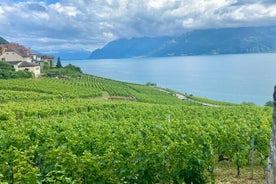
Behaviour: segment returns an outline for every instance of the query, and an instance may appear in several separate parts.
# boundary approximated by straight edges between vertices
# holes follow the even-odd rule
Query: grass
[[[224,162],[220,162],[217,167],[215,171],[216,179],[216,184],[261,184],[265,183],[265,171],[263,167],[257,163],[254,167],[253,178],[252,180],[251,171],[251,167],[250,165],[246,166],[241,169],[241,174],[238,178],[237,173],[237,172],[234,164],[230,162],[226,161]]]

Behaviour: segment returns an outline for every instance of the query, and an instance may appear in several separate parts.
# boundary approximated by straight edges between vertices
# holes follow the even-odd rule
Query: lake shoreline
[[[273,58],[276,58],[276,53],[262,54],[215,55],[201,56],[167,57],[153,58],[118,59],[94,60],[66,60],[61,62],[64,64],[74,64],[80,67],[85,73],[121,81],[142,84],[149,82],[156,83],[159,87],[172,89],[181,93],[186,93],[205,98],[234,103],[252,102],[258,105],[262,105],[271,100],[271,94],[273,90],[276,79],[273,69],[276,68],[276,63]]]

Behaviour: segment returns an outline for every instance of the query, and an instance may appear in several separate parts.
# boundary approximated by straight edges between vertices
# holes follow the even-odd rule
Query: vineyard
[[[176,97],[173,91],[135,84],[120,82],[88,75],[83,75],[77,78],[61,79],[46,78],[38,79],[20,79],[0,80],[0,183],[123,183],[185,183],[190,184],[215,183],[217,175],[215,171],[221,161],[226,161],[232,164],[236,171],[235,176],[242,175],[241,168],[250,167],[252,161],[252,152],[256,163],[265,170],[271,132],[272,108],[264,107],[237,105],[223,105],[211,107],[202,105],[188,100],[181,100]]]

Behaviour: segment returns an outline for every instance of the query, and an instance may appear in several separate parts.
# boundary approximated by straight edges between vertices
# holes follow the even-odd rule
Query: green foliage
[[[43,65],[43,71],[47,71],[51,68],[51,64],[50,66],[47,62],[44,62]]]
[[[16,72],[16,78],[32,78],[33,74],[30,72],[25,70],[21,70],[21,71]]]
[[[27,71],[21,71],[15,72],[15,71],[12,65],[7,62],[4,62],[0,61],[0,79],[4,79],[17,78],[32,78],[33,76],[33,74],[31,72]]]
[[[58,57],[56,67],[58,68],[62,68],[61,60],[60,57]]]
[[[269,101],[265,103],[265,106],[272,107],[273,107],[273,103],[274,105],[273,101]]]
[[[230,106],[234,106],[238,104],[234,104],[229,102],[225,102],[213,100],[205,98],[193,96],[192,94],[187,95],[186,93],[185,96],[189,99],[196,100],[194,101],[199,101],[203,103],[206,103],[215,105]]]
[[[0,61],[0,70],[3,71],[14,71],[14,69],[12,65],[7,62]]]
[[[78,78],[59,79],[43,78],[38,80],[28,79],[20,79],[0,80],[0,164],[0,183],[185,183],[214,183],[214,173],[220,157],[227,158],[237,166],[237,174],[243,175],[240,168],[246,167],[250,159],[251,141],[253,135],[255,139],[255,156],[257,160],[264,161],[268,152],[268,144],[271,133],[272,109],[267,107],[247,106],[207,107],[185,102],[176,98],[170,93],[166,93],[157,88],[115,81],[88,75],[82,75]],[[136,102],[117,100],[109,100],[101,95],[103,91],[111,96],[124,97],[132,97]]]
[[[256,105],[252,102],[242,102],[241,105],[250,106],[254,106]]]
[[[68,65],[64,67],[48,68],[47,69],[45,72],[46,76],[51,77],[65,78],[72,77],[80,77],[82,73],[81,69],[78,67],[71,64]]]
[[[147,81],[146,86],[151,86],[156,87],[158,85],[155,83],[148,82]]]
[[[79,69],[81,68],[71,64],[68,64],[68,65],[64,67],[67,71],[75,72],[78,73],[82,73],[81,69]]]

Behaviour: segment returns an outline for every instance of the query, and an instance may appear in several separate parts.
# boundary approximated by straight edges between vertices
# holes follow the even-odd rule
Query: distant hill
[[[0,38],[0,44],[8,44],[9,42],[3,38],[1,36]]]
[[[62,61],[63,60],[78,60],[87,59],[87,58],[91,53],[91,51],[81,50],[55,50],[55,52],[46,52],[46,54],[52,55],[56,58],[60,57]],[[39,52],[38,50],[37,52]]]
[[[141,57],[145,57],[153,55],[155,51],[163,47],[166,43],[170,41],[172,39],[169,37],[160,37],[156,38],[144,37],[143,38],[121,39],[113,41],[106,45],[104,48],[95,50],[90,56],[90,58],[94,59],[109,58],[122,58]]]
[[[198,30],[185,33],[179,36],[163,37],[157,37],[151,38],[147,37],[115,40],[109,43],[104,47],[96,50],[92,52],[89,58],[94,59],[117,58],[146,57],[161,57],[170,56],[193,55],[206,55],[225,54],[248,53],[259,53],[276,52],[276,26],[271,26],[267,27],[251,27],[229,28]]]

